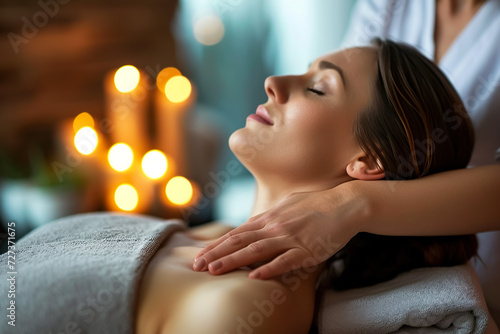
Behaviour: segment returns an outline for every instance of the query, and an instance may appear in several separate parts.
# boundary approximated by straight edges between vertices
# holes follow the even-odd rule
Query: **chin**
[[[241,128],[232,133],[229,139],[229,147],[230,149],[240,161],[244,164],[249,161],[255,159],[257,154],[257,150],[251,145],[251,141],[248,136],[250,135],[247,128]]]
[[[237,149],[240,145],[241,147],[242,136],[240,132],[245,129],[238,129],[231,134],[228,141],[229,147],[234,154],[236,154]]]
[[[250,128],[244,127],[232,133],[229,139],[229,146],[231,150],[242,164],[255,176],[255,172],[260,171],[268,171],[272,168],[276,167],[276,155],[272,153],[274,144],[270,142],[259,142],[259,137]]]

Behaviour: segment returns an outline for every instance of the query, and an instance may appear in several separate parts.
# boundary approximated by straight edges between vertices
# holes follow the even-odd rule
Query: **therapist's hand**
[[[289,195],[269,210],[259,215],[253,217],[240,226],[229,232],[210,245],[200,251],[195,258],[193,269],[199,271],[209,270],[211,274],[222,274],[237,268],[265,261],[269,261],[250,272],[249,278],[268,279],[302,267],[310,267],[322,263],[337,252],[354,236],[359,232],[358,223],[360,217],[363,213],[365,203],[363,198],[357,194],[351,182],[347,182],[332,189],[317,192],[299,193]]]

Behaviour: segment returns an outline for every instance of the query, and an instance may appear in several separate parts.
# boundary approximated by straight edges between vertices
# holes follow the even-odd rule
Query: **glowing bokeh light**
[[[95,122],[94,124],[94,120],[90,114],[86,112],[83,112],[78,115],[75,118],[73,122],[73,128],[75,133],[79,131],[81,128],[86,127],[94,128]]]
[[[135,209],[138,203],[138,194],[136,190],[132,185],[128,184],[120,184],[115,191],[114,197],[116,205],[122,210],[127,211],[131,211]]]
[[[181,72],[176,68],[172,67],[168,67],[163,69],[159,72],[159,73],[156,79],[156,84],[158,89],[162,92],[166,91],[165,90],[166,83],[167,83],[169,79],[175,76],[180,76]]]
[[[145,175],[152,179],[157,179],[161,177],[166,173],[168,166],[167,158],[161,151],[157,150],[151,150],[145,154],[142,160],[142,168]]]
[[[183,205],[189,203],[192,198],[193,194],[193,188],[190,182],[185,178],[181,176],[176,176],[169,180],[166,186],[166,195],[169,201],[177,205]]]
[[[192,88],[190,81],[186,77],[182,76],[175,76],[170,78],[167,83],[165,87],[165,94],[168,99],[169,100],[174,103],[184,102],[190,96]]]
[[[220,18],[215,15],[211,14],[201,17],[194,25],[193,32],[196,40],[202,44],[207,45],[214,45],[220,42],[224,36],[225,30],[224,25]]]
[[[123,93],[129,92],[136,88],[139,82],[140,78],[140,73],[137,68],[131,65],[123,66],[116,71],[114,78],[114,83],[117,90]]]
[[[92,153],[96,149],[98,142],[98,137],[96,131],[90,127],[83,127],[77,131],[74,137],[74,144],[77,151],[84,155],[88,155]]]
[[[108,154],[108,160],[111,167],[117,171],[124,171],[128,169],[131,165],[133,161],[133,152],[131,148],[127,144],[121,143],[117,143],[110,148]]]

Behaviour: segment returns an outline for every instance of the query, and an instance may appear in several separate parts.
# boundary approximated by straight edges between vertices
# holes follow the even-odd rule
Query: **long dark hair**
[[[372,101],[368,108],[360,112],[355,122],[353,130],[356,140],[367,155],[382,166],[386,174],[386,179],[395,180],[409,180],[444,171],[466,167],[471,156],[474,143],[473,127],[460,97],[450,82],[437,66],[414,48],[408,45],[387,40],[374,39],[373,44],[377,49],[378,57],[378,73],[372,87]],[[436,266],[451,266],[464,263],[477,253],[477,240],[475,235],[428,237],[406,237],[382,236],[365,233],[359,233],[340,251],[330,259],[331,283],[336,290],[370,285],[391,279],[400,273],[414,268]]]

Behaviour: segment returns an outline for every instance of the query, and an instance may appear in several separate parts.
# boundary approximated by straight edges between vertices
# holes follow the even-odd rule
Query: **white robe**
[[[476,138],[475,146],[469,166],[478,166],[492,164],[499,161],[500,147],[500,0],[488,0],[481,7],[468,24],[457,37],[441,59],[439,65],[458,91],[470,115],[475,128]],[[407,43],[414,46],[430,59],[434,60],[434,48],[435,0],[359,0],[354,9],[350,25],[341,48],[370,44],[372,38],[379,37]],[[500,232],[479,233],[480,246],[478,252],[485,264],[475,260],[475,268],[479,276],[490,311],[496,322],[500,324]]]

